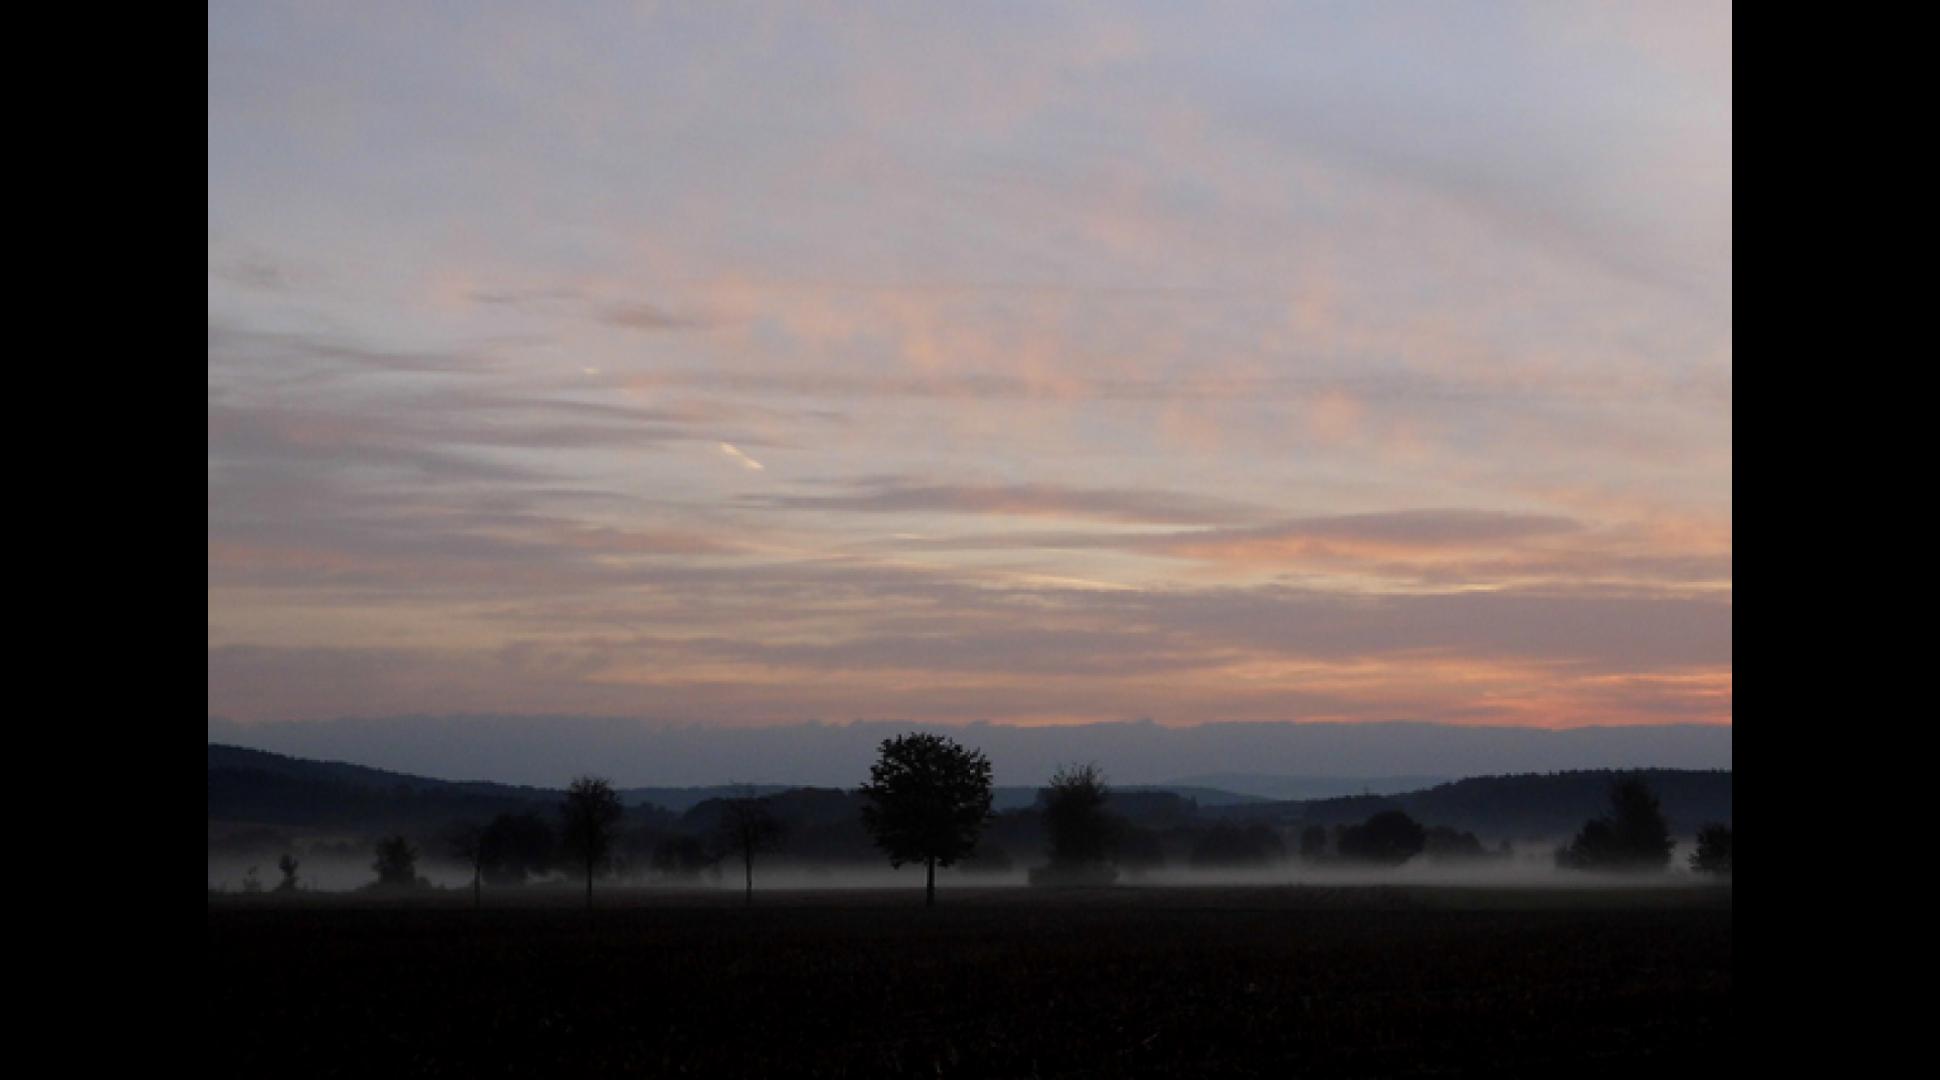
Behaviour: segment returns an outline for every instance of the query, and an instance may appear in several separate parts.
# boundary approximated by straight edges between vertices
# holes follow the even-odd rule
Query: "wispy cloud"
[[[935,513],[1085,519],[1127,523],[1193,523],[1243,521],[1261,516],[1263,509],[1236,500],[1186,493],[1128,488],[1077,488],[1046,484],[942,484],[888,478],[845,485],[848,490],[834,494],[802,495],[747,495],[737,500],[743,506],[762,509],[914,514]]]
[[[722,452],[745,468],[754,471],[760,471],[765,468],[760,462],[754,459],[732,444],[725,442],[720,442],[718,447]]]
[[[480,707],[678,717],[702,724],[895,714],[922,721],[1424,717],[1546,725],[1730,720],[1732,564],[1731,63],[1728,8],[1457,4],[1324,6],[908,8],[830,21],[787,6],[593,5],[469,16],[226,5],[209,17],[208,618],[210,710],[261,719]]]

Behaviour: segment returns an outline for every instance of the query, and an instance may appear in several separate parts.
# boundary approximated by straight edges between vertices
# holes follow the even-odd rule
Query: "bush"
[[[1422,826],[1404,812],[1397,810],[1387,810],[1375,814],[1359,825],[1349,826],[1341,830],[1337,844],[1340,857],[1347,859],[1398,866],[1422,851],[1426,845],[1426,833]]]
[[[403,835],[396,835],[380,840],[376,846],[376,857],[371,867],[379,876],[373,887],[384,889],[415,888],[427,886],[428,882],[416,874],[416,862],[419,852]]]
[[[1728,877],[1732,875],[1732,827],[1724,824],[1711,824],[1700,829],[1697,835],[1697,847],[1690,860],[1691,867],[1694,871]]]

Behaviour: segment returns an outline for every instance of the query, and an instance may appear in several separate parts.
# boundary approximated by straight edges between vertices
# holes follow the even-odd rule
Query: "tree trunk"
[[[589,860],[586,871],[586,904],[587,910],[591,910],[593,906],[593,885],[594,867],[593,862]]]
[[[747,853],[744,857],[744,862],[746,877],[745,895],[744,904],[750,907],[752,903],[752,866],[753,862],[752,853]]]
[[[481,884],[482,868],[475,866],[474,881],[474,887],[475,909],[482,906],[482,895]]]
[[[935,899],[935,859],[930,857],[927,861],[926,908],[933,908]]]

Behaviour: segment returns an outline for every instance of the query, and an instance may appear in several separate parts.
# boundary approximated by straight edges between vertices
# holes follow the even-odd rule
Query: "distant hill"
[[[483,781],[445,781],[342,762],[312,760],[242,747],[210,743],[207,748],[208,770],[257,772],[284,778],[335,783],[364,788],[394,789],[399,786],[428,791],[434,789],[497,798],[524,799],[547,799],[557,797],[557,791],[540,787],[513,785]]]
[[[558,789],[474,781],[447,781],[340,762],[317,761],[212,742],[208,747],[209,820],[314,828],[372,829],[411,828],[462,818],[484,818],[558,803],[563,793]],[[640,812],[659,810],[670,816],[685,814],[704,803],[749,792],[764,796],[794,790],[797,786],[771,784],[620,788],[621,801]],[[1260,798],[1205,787],[1132,785],[1118,789],[1124,793],[1163,792],[1192,800],[1202,806],[1222,806],[1261,802]],[[1000,786],[992,794],[996,810],[1029,808],[1036,799],[1036,787]]]
[[[629,806],[652,805],[680,815],[700,804],[710,800],[734,797],[749,793],[759,796],[767,796],[795,789],[793,785],[761,784],[724,784],[716,785],[681,787],[639,787],[618,789],[623,803]],[[548,798],[556,801],[561,794],[558,790],[546,789]]]
[[[1619,775],[1639,775],[1657,795],[1674,835],[1692,835],[1704,823],[1732,821],[1732,771],[1643,769],[1639,770],[1588,770],[1468,778],[1406,793],[1250,804],[1213,811],[1229,819],[1277,823],[1335,825],[1359,822],[1381,810],[1400,809],[1423,823],[1448,826],[1492,838],[1550,837],[1571,834],[1588,819],[1606,812],[1611,785]]]
[[[443,781],[339,762],[320,762],[239,747],[209,744],[207,772],[208,819],[212,822],[234,822],[308,829],[333,829],[362,832],[428,830],[458,820],[486,820],[501,813],[549,809],[562,795],[557,790],[483,782]]]
[[[1442,775],[1358,776],[1318,776],[1254,773],[1213,773],[1180,778],[1165,785],[1168,790],[1184,791],[1188,785],[1244,795],[1248,802],[1325,799],[1363,794],[1387,795],[1419,790],[1450,781],[1455,777]]]
[[[564,794],[560,790],[477,781],[446,781],[338,762],[315,761],[214,743],[208,745],[207,794],[212,837],[218,825],[268,826],[288,830],[426,834],[456,820],[483,821],[505,812],[550,812]],[[1354,824],[1383,809],[1401,809],[1425,824],[1450,826],[1490,840],[1564,836],[1604,811],[1616,770],[1580,770],[1469,778],[1403,792],[1278,801],[1193,785],[1128,785],[1114,789],[1112,809],[1129,820],[1157,828],[1189,828],[1221,820],[1290,826]],[[1635,769],[1659,796],[1674,833],[1688,836],[1704,823],[1732,821],[1732,773],[1728,770]],[[809,832],[828,834],[816,845],[831,851],[856,849],[855,795],[846,789],[754,784],[756,794],[777,796],[776,809]],[[750,789],[740,785],[624,789],[631,824],[684,832],[703,827],[718,814],[718,801]],[[994,810],[1011,814],[1027,812],[1036,799],[1035,787],[1009,786],[995,789]]]
[[[1270,801],[1256,796],[1202,786],[1179,784],[1159,785],[1111,785],[1112,792],[1118,796],[1137,794],[1166,794],[1189,800],[1201,806],[1223,806],[1262,803]],[[993,809],[999,812],[1016,809],[1026,809],[1034,805],[1040,788],[1032,786],[1012,786],[998,785],[993,790]]]

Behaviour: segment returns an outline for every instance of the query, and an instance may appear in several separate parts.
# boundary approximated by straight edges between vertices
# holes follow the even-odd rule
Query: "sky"
[[[1701,3],[742,4],[210,4],[208,22],[208,715],[241,724],[463,714],[612,717],[712,728],[891,719],[933,725],[1410,720],[1484,727],[1732,723],[1731,8]]]

